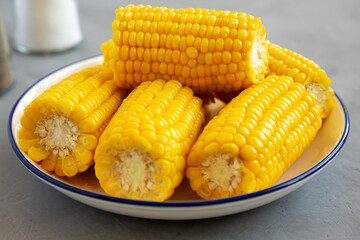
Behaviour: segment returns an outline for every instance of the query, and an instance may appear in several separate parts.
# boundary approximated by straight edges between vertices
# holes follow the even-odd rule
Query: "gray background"
[[[24,55],[12,51],[11,66],[15,81],[13,85],[0,99],[0,239],[200,239],[356,239],[360,239],[360,163],[360,131],[358,122],[360,121],[359,80],[360,70],[360,4],[360,0],[325,1],[315,0],[295,1],[275,0],[257,1],[245,0],[233,1],[228,0],[206,1],[131,1],[109,0],[104,1],[88,0],[78,0],[79,9],[84,40],[78,48],[62,54],[47,56]],[[148,220],[117,215],[92,208],[68,198],[37,179],[25,169],[12,150],[7,135],[7,124],[9,112],[17,99],[29,86],[51,71],[75,61],[94,55],[100,54],[100,44],[111,37],[111,23],[114,17],[114,9],[130,3],[140,3],[173,7],[195,7],[242,11],[260,17],[266,27],[268,39],[302,54],[318,63],[328,74],[333,81],[332,86],[345,103],[350,114],[351,128],[347,142],[335,159],[320,173],[299,189],[281,199],[262,207],[243,213],[213,219],[179,222]],[[11,0],[0,0],[0,10],[9,40],[11,40],[13,23],[13,8]]]

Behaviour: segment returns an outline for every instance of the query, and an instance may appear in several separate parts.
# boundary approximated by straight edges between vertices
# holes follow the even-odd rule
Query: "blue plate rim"
[[[12,121],[14,112],[22,98],[35,86],[48,77],[53,74],[73,65],[88,61],[103,56],[101,55],[91,56],[74,62],[57,69],[46,75],[40,79],[27,89],[19,98],[14,105],[10,113],[8,123],[8,135],[12,148],[23,164],[34,174],[41,179],[59,188],[88,197],[117,203],[128,204],[140,206],[157,207],[188,207],[216,205],[230,203],[232,202],[245,200],[266,195],[291,186],[309,177],[319,171],[330,162],[343,146],[347,139],[350,127],[350,121],[348,112],[344,104],[338,95],[335,93],[336,97],[340,103],[345,117],[345,124],[343,133],[339,141],[329,154],[313,167],[299,175],[291,179],[277,185],[265,189],[250,193],[237,196],[219,199],[209,200],[183,201],[166,201],[162,202],[130,199],[121,198],[93,192],[70,185],[48,175],[37,168],[31,163],[26,158],[21,152],[15,141],[12,131]]]

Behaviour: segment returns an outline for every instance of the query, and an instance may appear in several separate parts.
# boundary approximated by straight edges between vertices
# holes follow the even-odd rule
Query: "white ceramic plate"
[[[337,95],[334,109],[328,119],[325,120],[316,138],[310,146],[302,155],[282,176],[274,186],[255,192],[238,196],[215,200],[201,200],[190,188],[188,183],[185,179],[169,200],[162,202],[135,200],[107,196],[101,189],[96,179],[92,168],[80,175],[72,178],[61,178],[45,171],[37,164],[32,161],[19,149],[17,133],[20,127],[20,118],[26,105],[46,89],[70,74],[87,67],[102,63],[102,56],[96,56],[68,65],[46,76],[37,82],[24,93],[16,103],[10,115],[8,129],[10,141],[15,152],[21,161],[34,175],[61,192],[74,199],[94,207],[115,213],[145,218],[178,220],[183,219],[197,219],[214,217],[232,214],[252,209],[271,202],[282,197],[296,189],[305,183],[331,161],[343,145],[347,137],[349,129],[349,118],[345,107]]]

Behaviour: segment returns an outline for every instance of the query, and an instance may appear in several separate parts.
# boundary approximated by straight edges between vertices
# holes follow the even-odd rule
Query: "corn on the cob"
[[[96,67],[87,68],[68,77],[57,84],[55,84],[34,100],[25,108],[21,121],[22,127],[19,132],[19,146],[33,161],[41,163],[42,167],[49,172],[54,172],[59,176],[73,176],[78,173],[84,171],[93,164],[93,154],[101,131],[106,123],[107,119],[111,117],[119,106],[124,96],[124,92],[119,90],[117,85],[112,78],[113,74],[109,69],[102,66],[94,66]]]
[[[132,88],[144,81],[152,81],[160,78],[166,80],[174,79],[191,88],[198,93],[227,92],[247,87],[263,78],[268,69],[268,57],[267,46],[264,42],[265,36],[265,29],[260,19],[244,13],[203,9],[172,9],[172,8],[129,5],[116,10],[116,18],[113,22],[113,41],[115,46],[111,49],[111,53],[105,52],[105,55],[110,55],[115,80],[123,87]]]
[[[273,185],[288,167],[297,159],[313,140],[322,123],[321,112],[316,105],[316,99],[313,94],[306,92],[304,86],[299,83],[294,83],[290,77],[271,75],[261,82],[246,89],[221,110],[219,114],[210,121],[192,147],[188,156],[186,174],[190,181],[192,189],[205,199],[212,199],[233,196],[256,191]]]
[[[157,80],[153,82],[148,81],[141,84],[126,98],[102,134],[95,155],[95,173],[100,182],[101,186],[107,194],[120,197],[162,201],[171,196],[175,187],[179,185],[184,175],[186,161],[185,157],[196,138],[204,121],[204,111],[201,106],[203,102],[197,97],[193,96],[193,91],[187,87],[182,87],[180,82],[173,80],[166,82],[162,80]]]
[[[266,40],[266,44],[268,45],[270,74],[283,75],[289,76],[293,78],[295,82],[299,82],[305,86],[306,90],[314,94],[317,99],[317,104],[322,111],[322,118],[326,118],[330,113],[334,105],[334,92],[331,87],[331,79],[327,76],[326,72],[322,69],[313,61],[287,49]]]

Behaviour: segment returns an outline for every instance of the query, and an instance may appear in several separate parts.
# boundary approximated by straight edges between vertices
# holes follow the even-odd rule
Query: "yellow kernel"
[[[193,46],[195,39],[196,38],[192,35],[188,35],[186,38],[186,43],[188,47],[189,47]]]
[[[29,148],[28,153],[29,156],[33,161],[37,162],[41,161],[45,159],[49,156],[50,153],[43,147],[36,147],[34,146]]]
[[[216,142],[211,142],[211,143],[206,145],[204,149],[205,153],[207,153],[209,155],[214,155],[219,153],[220,151],[220,145]]]
[[[228,25],[229,23],[229,28],[237,28],[238,24],[238,20],[236,18],[232,18],[231,20],[230,18]]]
[[[194,59],[190,59],[188,62],[188,66],[191,68],[195,67],[197,65],[197,61]]]
[[[231,73],[229,73],[227,73],[225,77],[227,82],[232,83],[234,83],[236,79],[235,75]],[[228,71],[230,72],[230,67],[232,67],[232,65],[229,65],[228,67]],[[230,91],[232,87],[230,85],[226,85],[230,87]]]
[[[195,39],[194,46],[195,49],[200,49],[201,41],[202,41],[200,37],[196,37]]]
[[[152,146],[151,150],[149,152],[151,155],[152,156],[156,159],[162,157],[164,154],[165,148],[163,144],[159,142],[155,142]]]
[[[129,56],[129,47],[125,45],[126,46],[122,46],[120,50],[120,53],[121,59],[125,61],[128,60]]]
[[[181,22],[180,23],[178,26],[178,32],[177,33],[181,36],[185,35],[184,34],[185,28],[185,23]]]
[[[240,155],[242,159],[247,160],[251,160],[256,159],[257,155],[257,152],[255,148],[248,144],[245,144],[240,150]]]
[[[152,62],[151,65],[151,70],[152,72],[157,74],[158,72],[159,74],[159,62]],[[144,71],[146,71],[145,68]]]
[[[222,57],[220,52],[218,51],[217,51],[213,53],[213,60],[215,64],[220,64],[222,61]]]
[[[247,39],[247,31],[244,29],[239,29],[238,32],[238,36],[237,36],[239,40],[244,41]]]
[[[225,63],[221,63],[219,66],[219,70],[220,74],[224,74],[223,75],[227,73],[228,72],[227,65]]]
[[[193,83],[194,87],[198,85],[196,85],[197,83],[197,79],[196,79],[198,76],[197,69],[195,68],[191,68],[190,71],[190,76],[193,80],[194,78]]]
[[[249,160],[251,161],[246,161],[246,163],[245,164],[247,168],[251,171],[252,171],[252,173],[256,175],[260,172],[261,168],[261,164],[260,166],[259,161],[255,160]]]
[[[150,49],[151,61],[157,61],[158,53],[158,49],[156,48],[152,48]]]
[[[209,42],[209,47],[208,48],[209,52],[211,52],[215,51],[216,47],[216,40],[214,39],[210,39]]]
[[[28,152],[31,147],[38,147],[39,139],[19,139],[19,143],[20,149],[26,152]]]
[[[141,65],[141,73],[146,74],[150,72],[151,68],[149,63],[147,62],[142,62]]]
[[[170,63],[172,58],[172,50],[170,49],[166,49],[165,54],[165,55],[164,59],[166,63]]]
[[[114,31],[113,34],[113,41],[115,45],[120,45],[121,43],[121,32],[119,31]]]
[[[223,127],[222,130],[222,131],[227,132],[232,134],[236,134],[236,128],[229,125],[227,125]]]
[[[209,52],[205,54],[205,63],[208,65],[212,65],[213,63],[213,58],[211,53]]]
[[[200,25],[199,34],[200,37],[205,37],[206,35],[207,26],[205,25]]]
[[[226,26],[223,26],[222,28],[221,26],[220,35],[223,39],[224,37],[224,39],[228,37],[230,33],[230,29]]]
[[[175,70],[175,75],[177,76],[181,76],[182,74],[182,65],[181,64],[177,64],[176,63],[175,68],[174,72]]]
[[[239,149],[237,145],[233,143],[226,143],[221,146],[221,148],[222,152],[226,153],[233,157],[237,156],[239,152]]]
[[[232,50],[233,46],[233,40],[230,38],[226,38],[225,41],[224,46],[225,50],[230,51]]]
[[[247,144],[248,144],[252,146],[258,151],[259,151],[264,148],[264,146],[261,140],[256,137],[252,136],[250,136],[247,140]]]
[[[243,43],[243,51],[247,52],[248,50],[249,52],[252,46],[252,42],[248,40],[245,40]]]
[[[191,177],[191,172],[189,175],[190,180],[191,179],[190,183],[191,185],[191,189],[193,189],[195,191],[199,190],[201,186],[202,186],[205,181],[205,179],[201,176],[196,177],[192,178]],[[187,174],[189,170],[190,172],[190,169],[188,169]]]
[[[158,46],[159,48],[159,35],[158,33],[154,33],[153,35],[152,33],[151,40],[151,47],[157,48]]]
[[[133,62],[131,60],[127,60],[125,64],[126,72],[131,73],[134,71],[133,66]]]
[[[199,64],[205,64],[205,54],[201,53],[200,53],[197,58],[196,60],[198,63]]]
[[[149,151],[152,147],[151,143],[144,137],[139,135],[134,137],[134,141],[137,148],[142,148],[145,152]]]
[[[234,73],[237,72],[238,68],[237,70],[237,64],[233,63],[229,63],[228,68],[228,69],[230,73]],[[235,77],[236,79],[236,76]]]
[[[237,63],[238,63],[242,60],[242,56],[241,53],[236,51],[232,51],[231,54],[231,58],[232,62]]]
[[[135,21],[134,20],[130,20],[129,22],[128,20],[128,24],[127,28],[128,26],[128,31],[130,32],[134,31],[135,27]]]
[[[160,160],[156,160],[154,164],[156,169],[156,175],[163,176],[173,176],[176,172],[176,171],[175,167],[173,163],[165,159],[158,159]]]
[[[129,44],[129,32],[127,31],[123,31],[122,34],[122,44],[127,45]]]
[[[180,55],[180,62],[182,65],[186,65],[188,62],[189,58],[188,58],[186,53],[182,52]]]
[[[224,47],[224,43],[225,44],[223,39],[222,38],[218,38],[217,40],[216,38],[216,50],[219,51],[223,51]]]
[[[142,47],[138,47],[137,50],[137,59],[142,61],[144,58],[144,48]]]
[[[205,77],[205,70],[204,65],[198,65],[196,69],[197,73],[200,78]]]
[[[172,48],[174,49],[178,49],[180,45],[180,36],[178,35],[174,35],[172,44]]]
[[[208,52],[209,42],[207,38],[203,38],[201,41],[200,51],[203,53],[204,53]]]
[[[116,21],[115,19],[112,23],[112,30],[114,31],[118,29],[119,29],[120,23],[120,21],[116,19]]]
[[[196,23],[194,25],[193,23],[191,30],[191,34],[194,36],[199,36],[200,25]]]
[[[182,76],[185,78],[189,77],[190,73],[190,68],[188,66],[184,66],[182,69]]]
[[[250,134],[250,133],[249,129],[242,125],[240,125],[237,129],[238,133],[242,134],[244,137],[248,137]]]
[[[168,21],[166,21],[165,24],[164,28],[164,32],[165,34],[169,34],[172,26],[172,22]]]
[[[136,46],[136,32],[132,31],[131,33],[130,31],[129,40],[129,45],[133,47]]]
[[[174,75],[175,69],[175,65],[171,63],[169,65],[168,63],[167,73],[170,75]]]
[[[209,133],[205,135],[205,139],[204,140],[205,144],[209,143],[213,141],[215,141],[216,137],[218,134],[217,132],[209,132]]]
[[[179,44],[179,50],[181,51],[185,51],[187,47],[187,38],[185,36],[181,36]]]
[[[180,51],[178,50],[174,50],[172,53],[172,62],[174,63],[178,63],[180,59]]]
[[[227,142],[231,142],[233,139],[233,134],[231,133],[225,132],[221,132],[217,135],[216,139],[218,143],[222,144]]]
[[[158,50],[158,54],[157,58],[159,62],[164,62],[166,51],[166,49],[165,48],[161,48],[159,49]]]
[[[192,147],[191,151],[189,155],[189,158],[190,158],[192,154],[195,158],[192,158],[191,161],[188,158],[188,163],[191,165],[196,165],[200,160],[200,158],[206,157],[205,147],[206,146],[203,141],[196,141]],[[196,153],[195,155],[191,153]],[[195,156],[196,154],[196,158]]]
[[[224,51],[222,54],[222,59],[224,63],[228,63],[231,62],[231,53],[228,51]]]
[[[243,193],[249,193],[255,191],[258,178],[255,178],[255,176],[248,168],[244,167],[242,167],[241,170],[241,182],[238,187],[242,189],[243,191]]]
[[[214,64],[214,65],[211,66],[211,73],[216,76],[216,75],[220,74],[219,73],[218,66]],[[214,78],[217,79],[216,77]]]
[[[239,39],[234,39],[233,44],[233,51],[240,52],[242,48],[242,41]]]
[[[230,32],[229,37],[232,39],[236,39],[237,37],[237,29],[230,29]]]

